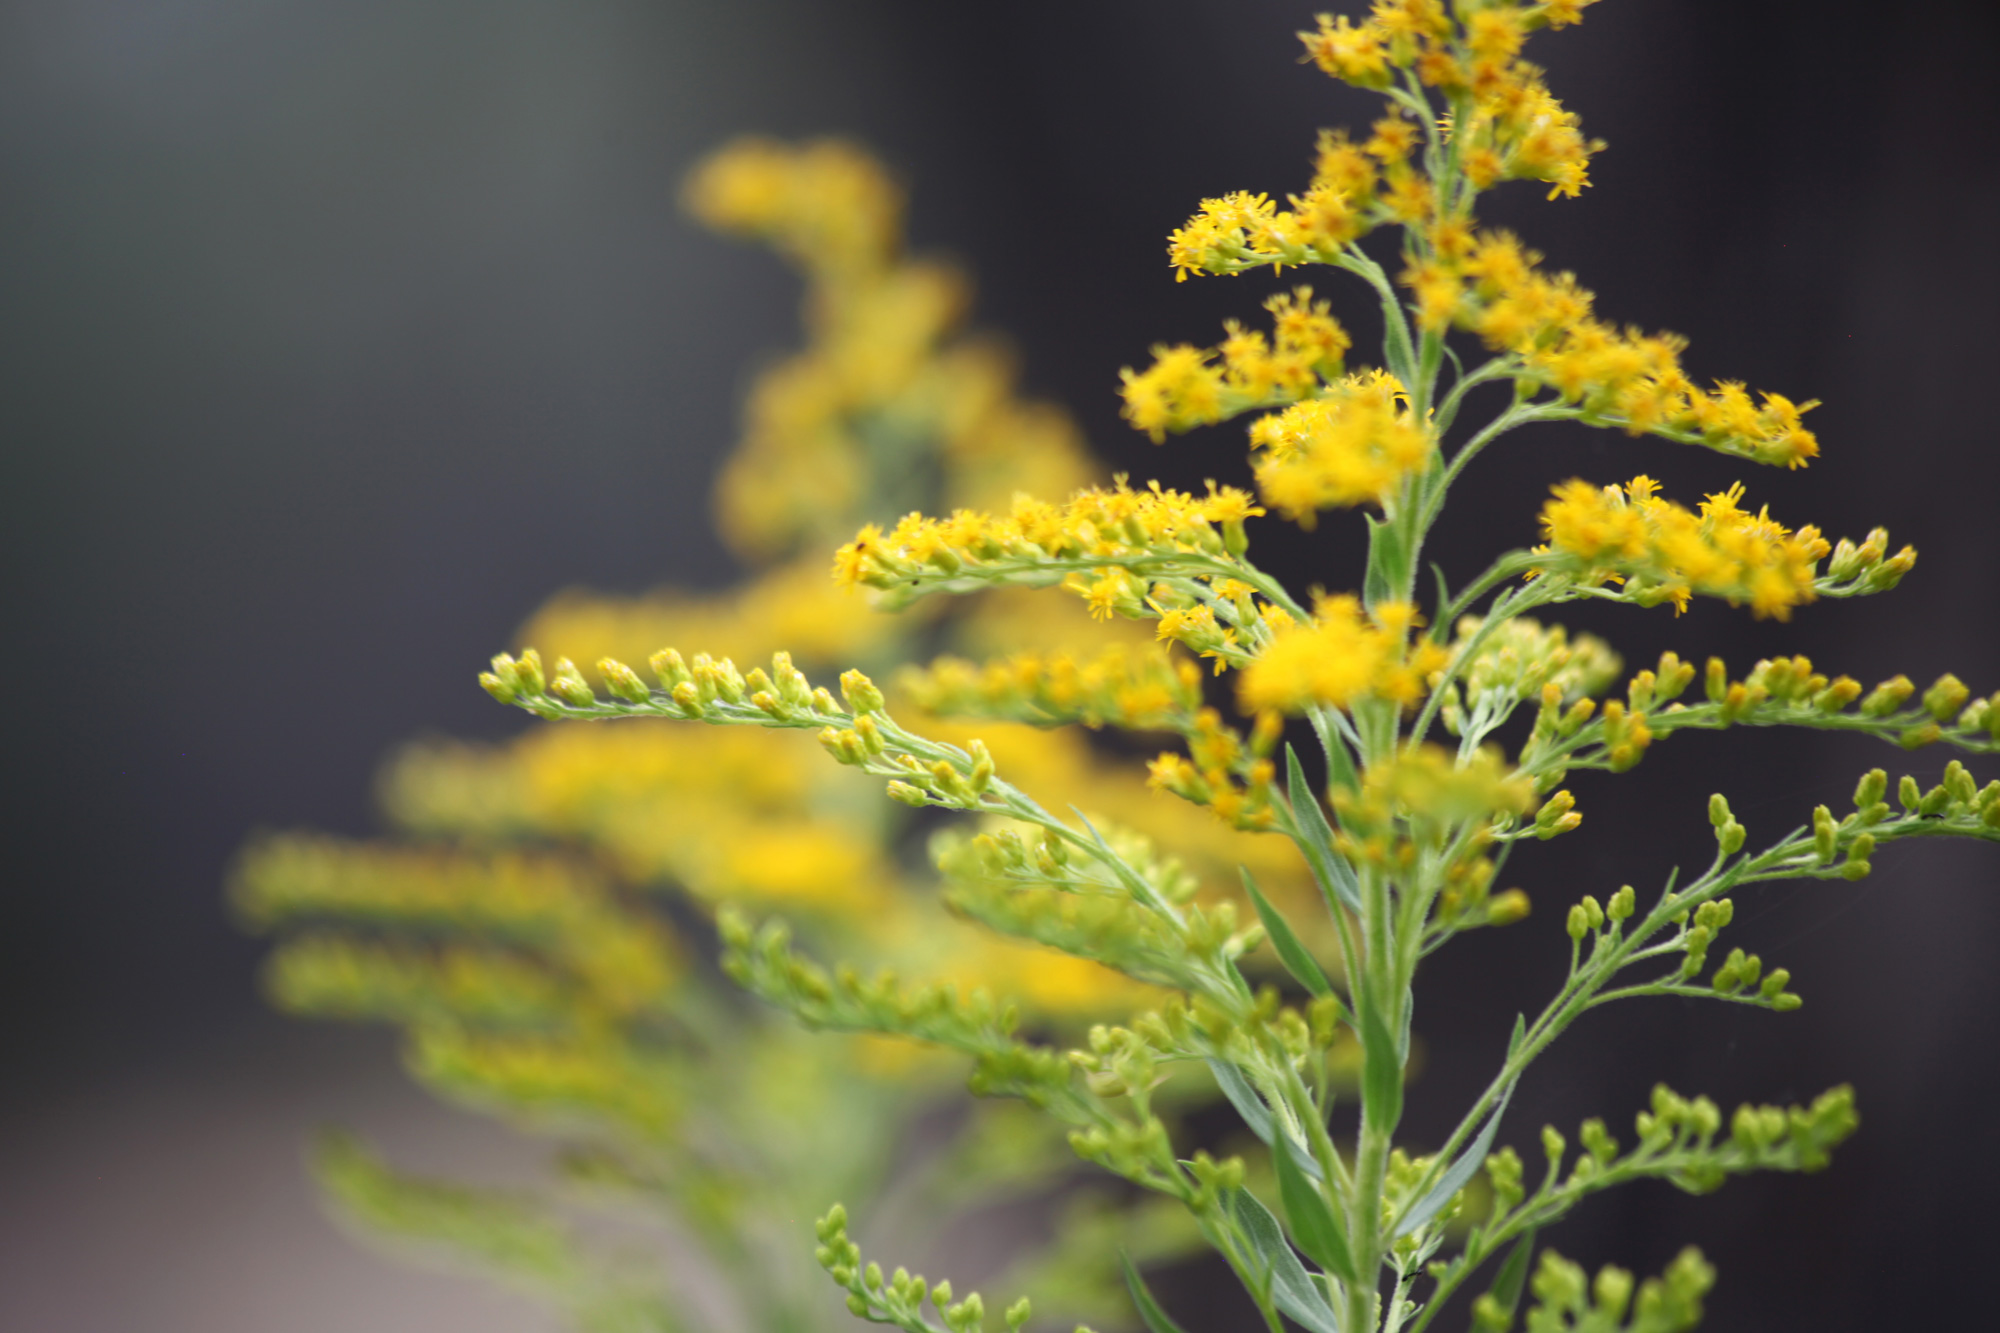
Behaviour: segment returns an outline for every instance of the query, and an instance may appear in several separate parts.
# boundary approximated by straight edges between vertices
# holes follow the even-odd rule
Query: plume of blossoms
[[[1471,1308],[1478,1328],[1507,1330],[1529,1286],[1528,1328],[1687,1329],[1714,1275],[1692,1251],[1648,1283],[1550,1257],[1527,1279],[1536,1237],[1592,1192],[1643,1177],[1703,1193],[1748,1170],[1817,1171],[1858,1124],[1849,1088],[1794,1106],[1737,1109],[1657,1088],[1624,1149],[1600,1118],[1540,1135],[1549,1166],[1537,1187],[1498,1136],[1521,1073],[1585,1011],[1616,999],[1700,997],[1781,1014],[1799,1007],[1788,970],[1716,942],[1749,885],[1789,879],[1860,880],[1889,842],[1950,834],[2000,842],[2000,787],[1955,761],[1930,789],[1870,771],[1844,816],[1821,804],[1789,834],[1757,848],[1721,793],[1708,797],[1709,868],[1643,899],[1633,886],[1583,895],[1556,914],[1570,966],[1546,1007],[1518,1020],[1489,1082],[1431,1154],[1399,1148],[1419,963],[1461,932],[1526,920],[1529,895],[1499,878],[1515,849],[1583,827],[1569,771],[1626,772],[1674,733],[1743,725],[1804,726],[1980,755],[2000,752],[2000,706],[1947,675],[1922,692],[1899,676],[1870,691],[1799,658],[1762,661],[1741,681],[1712,659],[1695,700],[1696,666],[1668,652],[1601,703],[1622,668],[1608,644],[1526,616],[1585,597],[1646,606],[1712,595],[1780,620],[1812,600],[1893,587],[1915,558],[1879,532],[1840,544],[1745,508],[1741,486],[1683,508],[1643,477],[1616,488],[1564,482],[1541,512],[1543,546],[1503,552],[1459,587],[1422,578],[1424,547],[1466,465],[1518,425],[1562,419],[1663,438],[1791,469],[1817,456],[1803,401],[1688,380],[1678,338],[1612,326],[1577,281],[1474,217],[1476,197],[1508,180],[1536,180],[1558,199],[1586,187],[1595,145],[1519,53],[1529,32],[1576,22],[1584,0],[1377,0],[1365,20],[1325,19],[1301,39],[1318,68],[1388,100],[1366,137],[1322,133],[1309,187],[1282,204],[1248,191],[1209,200],[1168,242],[1175,278],[1322,263],[1360,278],[1381,302],[1380,366],[1349,366],[1350,338],[1307,287],[1270,300],[1270,333],[1230,322],[1216,347],[1159,346],[1148,369],[1123,372],[1125,418],[1154,439],[1247,414],[1255,494],[1211,484],[1206,496],[1126,484],[865,528],[836,555],[835,579],[894,610],[930,594],[1059,587],[1083,598],[1098,620],[1152,620],[1157,639],[1232,672],[1239,731],[1178,651],[942,662],[906,681],[916,698],[964,717],[1167,731],[1180,742],[1150,763],[1149,785],[1296,852],[1319,894],[1306,911],[1267,895],[1246,863],[1240,879],[1257,924],[1200,901],[1190,876],[1121,829],[1052,812],[984,739],[932,741],[891,716],[887,697],[858,671],[817,690],[781,655],[747,674],[709,657],[655,656],[656,689],[625,668],[599,663],[614,699],[598,699],[576,668],[497,660],[487,688],[546,718],[656,717],[814,731],[835,761],[878,779],[895,802],[977,815],[980,831],[936,844],[955,910],[998,930],[1173,990],[1168,1000],[1065,1051],[1018,1040],[1004,1009],[824,969],[793,951],[779,926],[726,932],[729,973],[813,1026],[908,1036],[967,1056],[975,1093],[1018,1097],[1062,1122],[1078,1156],[1180,1204],[1235,1271],[1269,1329],[1288,1319],[1312,1333],[1423,1333],[1487,1263],[1499,1271]],[[1249,523],[1269,510],[1306,528],[1327,511],[1363,507],[1369,548],[1356,593],[1295,595],[1249,558]],[[1182,1072],[1220,1091],[1267,1152],[1268,1172],[1179,1148],[1153,1096]],[[837,1212],[821,1223],[822,1259],[858,1314],[924,1333],[922,1280],[863,1267]],[[1337,1064],[1359,1085],[1352,1143],[1330,1137]],[[1472,389],[1511,382],[1512,396],[1483,426],[1456,430]],[[1238,963],[1266,941],[1296,989],[1258,987]],[[1172,1322],[1131,1267],[1124,1273],[1143,1322],[1162,1333]],[[1402,264],[1394,278],[1360,240],[1396,227]],[[978,1313],[948,1302],[945,1333],[973,1333]],[[1317,742],[1313,774],[1285,731]]]
[[[1622,486],[1596,487],[1574,480],[1558,485],[1539,519],[1547,542],[1536,563],[1540,569],[1565,574],[1588,586],[1616,580],[1642,605],[1669,601],[1683,611],[1695,592],[1749,605],[1757,616],[1788,619],[1792,608],[1814,600],[1819,590],[1819,562],[1834,550],[1813,525],[1793,531],[1774,520],[1766,507],[1753,514],[1741,507],[1742,485],[1706,496],[1697,513],[1657,495],[1657,483],[1642,474]],[[1878,588],[1892,587],[1914,561],[1914,551],[1907,548],[1884,562],[1878,553],[1871,582]]]

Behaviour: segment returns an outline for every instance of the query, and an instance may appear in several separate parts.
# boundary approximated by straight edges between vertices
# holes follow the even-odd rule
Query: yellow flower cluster
[[[812,340],[805,351],[760,374],[749,393],[742,446],[725,464],[716,493],[723,533],[739,553],[759,561],[835,543],[856,513],[904,491],[920,457],[942,453],[948,504],[1001,504],[1019,486],[1059,494],[1091,480],[1079,431],[1064,412],[1017,396],[1013,360],[991,340],[958,336],[969,305],[971,283],[955,269],[902,255],[901,194],[874,160],[852,145],[831,140],[795,146],[750,139],[725,148],[696,170],[686,192],[691,212],[719,230],[766,240],[795,260],[807,276],[806,321]]]
[[[1365,697],[1383,698],[1407,705],[1421,696],[1426,677],[1449,662],[1449,653],[1426,638],[1411,646],[1407,638],[1416,618],[1412,609],[1402,603],[1379,605],[1372,616],[1364,612],[1358,598],[1344,595],[1322,598],[1310,623],[1280,627],[1270,641],[1243,670],[1238,689],[1239,705],[1247,712],[1297,714],[1316,704],[1346,709]]]
[[[1023,653],[981,665],[958,657],[943,657],[926,668],[906,671],[898,679],[900,693],[925,710],[938,715],[998,717],[1050,726],[1076,721],[1093,728],[1109,725],[1128,730],[1177,730],[1189,724],[1202,701],[1199,669],[1185,659],[1176,661],[1160,650],[1133,651],[1118,644],[1081,663],[1070,656]]]
[[[1121,370],[1124,417],[1159,444],[1168,431],[1179,432],[1227,418],[1246,408],[1305,397],[1340,376],[1351,338],[1332,316],[1327,302],[1313,301],[1310,287],[1272,296],[1264,305],[1274,318],[1271,337],[1230,320],[1225,325],[1228,336],[1216,349],[1199,349],[1186,345],[1154,348],[1155,363],[1144,372]]]
[[[1524,5],[1509,0],[1456,4],[1449,13],[1440,0],[1381,0],[1364,23],[1322,16],[1316,31],[1299,34],[1309,58],[1332,76],[1363,87],[1387,91],[1403,71],[1440,92],[1455,109],[1442,128],[1442,137],[1472,190],[1483,190],[1509,178],[1548,182],[1552,195],[1576,196],[1588,182],[1588,159],[1603,145],[1584,139],[1577,119],[1549,93],[1539,68],[1517,57],[1528,31],[1576,22],[1587,0]],[[1438,185],[1413,160],[1430,132],[1394,104],[1361,145],[1336,132],[1322,135],[1312,183],[1283,210],[1265,195],[1242,192],[1204,201],[1199,212],[1169,238],[1169,258],[1180,280],[1192,273],[1232,273],[1260,265],[1334,261],[1347,244],[1383,222],[1415,223],[1464,214],[1466,200],[1438,198]]]
[[[1310,528],[1317,509],[1389,501],[1409,475],[1423,470],[1432,452],[1430,438],[1413,416],[1401,382],[1384,370],[1346,377],[1326,393],[1257,420],[1250,428],[1254,471],[1263,500],[1286,516]]]
[[[1587,183],[1588,159],[1603,145],[1583,140],[1577,119],[1549,94],[1538,67],[1517,58],[1529,32],[1542,27],[1558,28],[1579,21],[1582,9],[1595,0],[1566,0],[1532,5],[1506,0],[1453,4],[1457,22],[1441,0],[1377,0],[1369,19],[1358,25],[1321,15],[1317,31],[1300,34],[1310,59],[1328,74],[1365,89],[1388,90],[1399,71],[1410,73],[1467,111],[1449,127],[1471,184],[1482,191],[1506,179],[1535,179],[1551,184],[1550,196],[1575,197]]]
[[[1642,475],[1621,486],[1594,487],[1576,479],[1559,485],[1541,513],[1541,525],[1548,544],[1544,569],[1571,574],[1584,582],[1623,581],[1634,599],[1651,606],[1669,600],[1683,610],[1695,591],[1750,605],[1756,615],[1786,619],[1792,607],[1814,600],[1817,564],[1832,548],[1811,525],[1793,532],[1770,518],[1767,508],[1753,515],[1741,508],[1742,486],[1706,496],[1698,514],[1657,496],[1655,481]]]
[[[884,264],[898,244],[904,196],[877,161],[856,145],[836,140],[824,140],[797,146],[767,139],[746,137],[700,164],[685,183],[682,202],[691,214],[714,230],[762,239],[805,268],[849,268]]]
[[[1276,712],[1261,713],[1248,739],[1224,723],[1216,710],[1204,707],[1196,715],[1188,739],[1188,755],[1162,752],[1149,767],[1148,785],[1207,807],[1228,826],[1253,831],[1273,827],[1272,797],[1275,768],[1270,756],[1283,730]]]
[[[236,906],[254,924],[301,929],[270,960],[266,978],[277,1003],[297,1013],[403,1023],[417,1040],[413,1056],[421,1068],[434,1050],[533,1050],[540,1064],[572,1071],[561,1100],[570,1108],[626,1119],[634,1107],[618,1073],[601,1067],[607,1050],[631,1065],[639,1031],[669,1005],[683,969],[666,924],[569,859],[520,853],[386,847],[297,834],[267,839],[245,851],[232,886]],[[637,1117],[649,1126],[656,1122],[650,1109]],[[478,1072],[465,1065],[458,1086]]]
[[[868,829],[811,811],[830,777],[807,765],[778,736],[738,729],[693,729],[637,721],[613,728],[541,727],[505,749],[437,744],[413,749],[391,770],[384,789],[393,812],[407,825],[425,831],[499,835],[519,829],[593,844],[622,874],[640,883],[674,882],[704,904],[734,900],[837,919],[880,911],[895,889],[896,871]]]
[[[939,520],[912,512],[887,533],[870,524],[835,554],[834,573],[838,584],[920,593],[930,584],[1000,578],[1011,573],[1035,574],[1043,584],[1055,581],[1051,562],[1075,562],[1119,570],[1140,569],[1179,554],[1224,561],[1247,550],[1246,519],[1264,513],[1246,492],[1230,487],[1213,488],[1203,497],[1157,487],[1134,491],[1120,479],[1113,487],[1086,489],[1060,505],[1017,494],[1010,512],[1002,516],[965,509]],[[1101,613],[1144,614],[1140,591],[1089,583],[1081,589]]]
[[[1566,273],[1549,276],[1538,269],[1541,257],[1504,232],[1471,234],[1459,223],[1445,223],[1430,231],[1432,256],[1414,264],[1402,277],[1416,295],[1420,321],[1431,330],[1452,325],[1475,333],[1493,350],[1513,353],[1522,360],[1521,381],[1553,389],[1566,402],[1582,406],[1586,420],[1623,427],[1632,433],[1656,432],[1764,463],[1798,468],[1819,453],[1815,436],[1801,425],[1801,415],[1812,407],[1768,392],[1756,403],[1740,383],[1721,382],[1712,391],[1697,388],[1681,370],[1679,338],[1617,330],[1593,317],[1593,296]]]

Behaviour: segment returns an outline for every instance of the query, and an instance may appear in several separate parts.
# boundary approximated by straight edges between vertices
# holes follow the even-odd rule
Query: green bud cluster
[[[1717,792],[1710,797],[1708,814],[1722,855],[1731,857],[1741,850],[1747,837],[1747,829],[1735,820],[1725,796]]]
[[[1535,815],[1535,831],[1538,838],[1545,841],[1580,827],[1583,816],[1574,810],[1575,799],[1567,789],[1558,791],[1541,806]]]
[[[860,1248],[848,1237],[846,1209],[838,1203],[814,1225],[818,1242],[814,1257],[838,1285],[848,1290],[847,1307],[854,1315],[872,1322],[893,1324],[911,1333],[938,1333],[922,1311],[927,1298],[942,1319],[946,1333],[979,1333],[984,1328],[985,1312],[983,1299],[976,1291],[956,1300],[951,1282],[941,1279],[934,1284],[900,1267],[886,1277],[878,1263],[862,1263]],[[1033,1314],[1025,1296],[1006,1309],[1003,1318],[1009,1333],[1017,1333]]]
[[[1917,553],[1907,545],[1892,556],[1887,551],[1889,533],[1880,527],[1871,530],[1859,545],[1846,538],[1839,539],[1828,559],[1826,570],[1816,584],[1817,591],[1824,596],[1863,595],[1893,589],[1914,565]]]
[[[1530,1287],[1537,1301],[1526,1317],[1526,1333],[1683,1333],[1701,1322],[1703,1299],[1715,1283],[1715,1271],[1694,1247],[1683,1250],[1660,1278],[1649,1278],[1635,1289],[1633,1274],[1614,1266],[1605,1266],[1592,1283],[1582,1267],[1552,1251],[1544,1251]],[[1486,1327],[1502,1329],[1506,1324],[1488,1323]]]

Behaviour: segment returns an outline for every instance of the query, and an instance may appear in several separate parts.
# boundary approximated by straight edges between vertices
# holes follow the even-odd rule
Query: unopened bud
[[[650,691],[637,674],[627,665],[613,658],[605,657],[598,662],[598,669],[612,694],[633,703],[646,703],[650,697]]]
[[[546,689],[542,663],[538,652],[533,647],[524,650],[515,664],[515,683],[521,693],[530,696],[541,696]]]
[[[1939,678],[1923,695],[1923,706],[1940,723],[1948,721],[1958,714],[1970,697],[1970,690],[1954,675],[1947,673]]]
[[[590,707],[597,702],[593,691],[572,662],[566,658],[558,658],[549,685],[550,691],[571,705],[580,708]]]
[[[1813,812],[1813,831],[1816,856],[1821,864],[1830,864],[1835,854],[1835,842],[1837,826],[1827,805],[1819,805]]]
[[[881,711],[885,705],[885,700],[882,692],[866,674],[852,668],[841,676],[840,683],[842,694],[852,712],[859,715]]]
[[[1885,716],[1898,710],[1916,690],[1906,676],[1898,675],[1879,684],[1862,702],[1861,709],[1864,715],[1876,717]]]
[[[930,798],[923,790],[908,783],[898,780],[893,780],[887,784],[886,792],[889,797],[902,803],[917,808],[924,808],[931,803]]]
[[[680,654],[673,648],[663,648],[650,656],[649,665],[661,683],[662,687],[671,693],[681,684],[692,678]]]

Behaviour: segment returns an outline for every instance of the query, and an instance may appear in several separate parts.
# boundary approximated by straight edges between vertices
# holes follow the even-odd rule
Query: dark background
[[[506,1141],[403,1087],[386,1040],[271,1019],[254,992],[256,948],[226,923],[218,888],[232,852],[256,826],[371,831],[370,775],[390,746],[426,730],[497,738],[515,726],[470,680],[526,613],[558,587],[725,583],[731,570],[702,512],[748,367],[793,340],[794,285],[767,255],[706,237],[674,213],[677,179],[697,155],[737,131],[857,134],[913,183],[915,241],[962,256],[981,278],[980,319],[1019,341],[1030,387],[1073,408],[1114,464],[1184,484],[1243,478],[1240,433],[1222,427],[1154,449],[1116,420],[1115,373],[1159,340],[1212,341],[1224,314],[1252,315],[1269,278],[1172,283],[1163,239],[1205,193],[1302,188],[1316,127],[1372,118],[1374,104],[1296,62],[1310,7],[1293,3],[733,4],[69,0],[0,10],[0,453],[5,470],[5,920],[0,942],[0,1325],[37,1330],[542,1328],[499,1294],[359,1256],[315,1215],[295,1166],[299,1134],[323,1118],[362,1123],[437,1169],[521,1170]],[[1485,551],[1524,540],[1550,481],[1654,473],[1683,499],[1740,478],[1783,519],[1856,535],[1881,522],[1925,557],[1891,598],[1808,607],[1785,627],[1718,605],[1570,617],[1614,639],[1634,668],[1670,645],[1691,659],[1798,651],[1867,680],[1954,670],[1981,693],[2000,688],[2000,551],[1990,394],[2000,350],[2000,136],[1992,112],[2000,23],[1995,7],[1613,0],[1529,51],[1608,150],[1584,199],[1549,204],[1517,184],[1486,209],[1596,291],[1603,315],[1689,335],[1691,371],[1814,398],[1823,459],[1794,475],[1576,427],[1521,435],[1473,467],[1436,554],[1461,581]],[[1710,1329],[1971,1328],[1991,1317],[1982,1259],[1999,1240],[2000,848],[1897,848],[1868,882],[1745,894],[1733,941],[1791,969],[1808,1006],[1790,1017],[1657,1001],[1592,1015],[1523,1086],[1504,1134],[1534,1162],[1534,1128],[1599,1112],[1624,1131],[1655,1078],[1724,1101],[1802,1099],[1841,1079],[1856,1083],[1865,1125],[1827,1175],[1738,1181],[1710,1200],[1639,1187],[1593,1203],[1551,1239],[1568,1254],[1655,1271],[1690,1240],[1722,1268]],[[1455,945],[1430,967],[1410,1132],[1435,1137],[1488,1069],[1508,1026],[1558,979],[1566,903],[1708,857],[1704,793],[1725,788],[1755,839],[1777,837],[1875,762],[1933,779],[1947,756],[1749,733],[1674,740],[1627,778],[1579,780],[1585,831],[1509,866],[1539,905],[1529,924]],[[1272,531],[1261,547],[1298,582],[1355,583],[1352,521],[1305,540]],[[1211,1284],[1204,1272],[1166,1286],[1192,1316]],[[1375,326],[1349,291],[1340,307],[1368,346]]]

